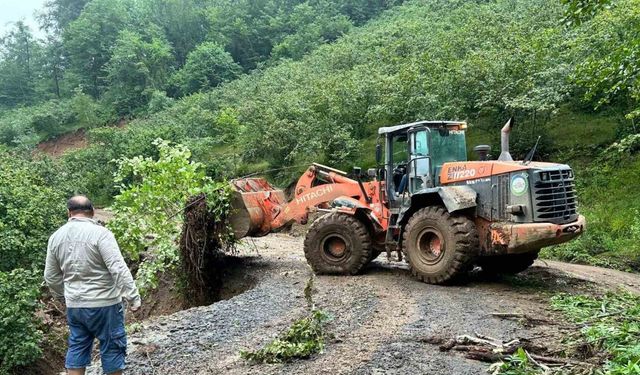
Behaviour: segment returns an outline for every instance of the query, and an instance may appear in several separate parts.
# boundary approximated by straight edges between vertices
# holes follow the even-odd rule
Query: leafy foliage
[[[151,26],[146,36],[134,31],[124,30],[120,32],[113,48],[112,55],[106,66],[107,76],[109,87],[106,97],[120,115],[133,114],[138,109],[146,107],[154,91],[164,89],[169,75],[170,65],[172,61],[171,47],[161,34]]]
[[[313,299],[315,276],[311,275],[306,284],[304,290],[304,295],[309,311],[308,316],[295,321],[290,328],[264,347],[256,351],[240,351],[241,357],[250,361],[266,363],[278,363],[307,358],[316,353],[321,353],[324,348],[324,343],[326,336],[324,332],[325,325],[329,320],[329,316],[324,312],[316,308]]]
[[[5,112],[0,123],[0,142],[8,145],[26,148],[32,148],[39,142],[82,128],[91,128],[101,126],[113,120],[113,115],[109,110],[94,100],[89,96],[78,90],[71,99],[53,100],[29,107],[15,109]]]
[[[236,62],[248,70],[256,68],[260,63],[267,60],[276,46],[281,45],[279,56],[299,57],[299,52],[309,51],[323,41],[331,42],[349,28],[354,20],[359,24],[377,15],[385,9],[403,2],[399,0],[371,1],[367,0],[331,1],[271,0],[257,2],[246,0],[239,1],[219,1],[216,7],[207,9],[207,16],[210,24],[209,39],[225,46],[226,50],[230,52]],[[288,53],[282,52],[285,45]]]
[[[186,63],[182,69],[175,74],[174,83],[179,87],[181,94],[189,94],[203,90],[208,90],[217,86],[226,81],[235,79],[240,73],[241,67],[233,61],[231,55],[227,52],[218,44],[209,42],[205,42],[189,53]]]
[[[310,315],[294,322],[290,328],[279,337],[271,342],[263,348],[253,352],[247,351],[241,351],[241,357],[248,360],[257,362],[274,363],[287,362],[296,359],[308,358],[310,356],[323,350],[325,337],[323,331],[323,325],[328,320],[328,316],[320,310],[312,310]]]
[[[604,350],[611,355],[604,367],[604,373],[615,375],[640,374],[640,344],[637,339],[640,334],[640,297],[631,293],[620,292],[618,293],[611,293],[598,298],[579,295],[569,295],[565,294],[554,296],[552,300],[552,306],[556,309],[561,311],[578,324],[582,326],[581,333],[589,344],[598,349]]]
[[[610,8],[611,0],[561,0],[566,7],[564,21],[567,26],[579,25],[586,21],[588,21],[601,11]]]
[[[44,262],[48,237],[54,229],[64,222],[66,211],[64,205],[64,197],[59,190],[50,186],[45,178],[39,173],[36,165],[23,160],[17,155],[0,151],[0,211],[0,271],[8,272],[16,268],[30,269],[34,267],[41,267]]]
[[[90,0],[47,0],[45,3],[45,8],[39,16],[41,24],[46,30],[50,30],[57,32],[63,29],[71,22],[78,18],[83,9]]]
[[[491,366],[490,370],[493,375],[538,375],[542,372],[531,364],[526,352],[523,348],[518,348],[515,353],[506,357],[506,359]]]
[[[38,17],[42,28],[47,34],[41,41],[22,21],[0,38],[0,108],[14,108],[18,106],[38,104],[47,100],[68,98],[78,89],[97,99],[104,99],[119,115],[139,115],[144,109],[153,90],[165,91],[174,96],[187,94],[214,86],[237,75],[240,69],[251,70],[270,59],[273,49],[278,46],[277,57],[300,58],[323,43],[332,42],[349,30],[353,23],[360,24],[402,1],[398,0],[371,1],[367,0],[335,1],[289,0],[249,1],[221,0],[211,1],[187,0],[48,0]],[[166,77],[183,68],[187,69],[176,77],[179,90],[166,87]]]
[[[630,111],[629,117],[634,118],[640,114],[640,0],[618,0],[613,7],[608,8],[608,1],[589,1],[592,12],[597,13],[591,21],[582,26],[583,31],[576,41],[580,54],[581,63],[576,68],[575,81],[585,89],[585,99],[596,107],[613,103],[617,103]]]
[[[202,193],[221,189],[224,184],[215,184],[205,175],[201,163],[190,162],[191,152],[183,145],[172,145],[168,142],[159,139],[153,142],[157,148],[158,158],[142,157],[125,158],[117,160],[118,168],[114,179],[120,189],[111,208],[116,216],[107,225],[114,232],[125,255],[129,259],[140,263],[136,278],[139,287],[143,293],[147,290],[156,286],[158,272],[168,269],[172,269],[178,264],[179,256],[176,241],[180,233],[183,207],[188,197]],[[217,193],[217,200],[212,199],[208,201],[209,206],[216,210],[228,210],[227,195]],[[222,211],[215,214],[221,215]]]
[[[92,0],[86,5],[79,17],[68,25],[62,32],[65,54],[69,57],[68,78],[75,81],[74,87],[79,85],[84,91],[97,98],[106,91],[108,84],[107,78],[103,72],[106,65],[111,58],[111,51],[115,45],[121,30],[125,29],[127,25],[131,20],[132,10],[131,4],[124,0]]]
[[[41,47],[32,34],[28,26],[20,21],[15,24],[14,29],[9,31],[7,35],[0,39],[0,107],[9,106],[13,106],[19,104],[29,104],[33,102],[36,95],[37,56],[41,51]]]
[[[16,269],[9,272],[0,271],[0,374],[5,374],[14,367],[28,364],[41,356],[41,350],[39,346],[43,334],[38,330],[38,322],[34,316],[40,294],[39,286],[41,279],[38,272]]]

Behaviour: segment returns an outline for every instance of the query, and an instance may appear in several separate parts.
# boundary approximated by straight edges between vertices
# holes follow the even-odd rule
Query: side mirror
[[[376,147],[376,153],[375,158],[376,156],[376,162],[377,164],[381,164],[382,160],[382,148],[380,144],[377,144]]]

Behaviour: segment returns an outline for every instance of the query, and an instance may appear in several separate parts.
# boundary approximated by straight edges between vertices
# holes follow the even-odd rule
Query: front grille
[[[578,218],[577,209],[577,199],[575,189],[575,183],[573,173],[571,169],[563,169],[561,170],[542,170],[534,172],[534,216],[536,221],[552,222],[560,224],[574,221]]]

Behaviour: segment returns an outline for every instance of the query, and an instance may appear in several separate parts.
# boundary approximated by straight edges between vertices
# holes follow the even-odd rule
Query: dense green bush
[[[280,363],[292,361],[298,359],[305,359],[317,353],[321,353],[325,346],[326,335],[324,331],[324,327],[329,319],[328,315],[321,310],[314,309],[310,311],[309,315],[294,322],[286,331],[262,348],[254,351],[240,351],[241,357],[247,360],[258,363]]]
[[[41,272],[27,271],[19,268],[9,272],[0,272],[0,374],[5,374],[14,367],[28,364],[40,357],[41,353],[40,342],[43,334],[38,330],[38,322],[34,316],[40,294]]]
[[[215,183],[205,175],[201,163],[190,162],[191,152],[182,145],[173,145],[159,139],[153,142],[158,152],[157,160],[147,157],[122,158],[117,161],[118,170],[114,177],[119,190],[112,207],[115,216],[107,225],[115,234],[126,257],[141,264],[135,278],[142,293],[157,287],[157,275],[162,271],[172,270],[180,259],[176,242],[181,230],[182,212],[188,197],[202,193],[209,194],[208,205],[221,211],[215,217],[221,217],[229,211],[228,195],[229,186],[225,183]]]
[[[24,268],[41,267],[44,262],[48,237],[65,220],[66,214],[64,204],[65,198],[60,191],[49,185],[34,165],[27,161],[23,160],[17,155],[4,152],[0,152],[0,216],[0,271],[10,271],[16,268]]]
[[[241,67],[235,63],[231,55],[225,51],[223,47],[215,43],[205,42],[196,47],[187,57],[186,63],[182,69],[177,72],[173,78],[174,84],[178,87],[179,91],[182,95],[189,94],[199,91],[204,91],[209,90],[217,86],[226,81],[235,79],[241,73]]]
[[[620,0],[612,2],[601,0],[595,0],[591,2],[579,2],[594,5],[590,10],[591,21],[582,23],[582,31],[574,42],[575,48],[580,51],[580,57],[573,79],[583,88],[585,99],[596,107],[602,106],[614,103],[628,111],[631,118],[640,116],[640,81],[638,77],[640,70],[640,6],[639,0]]]

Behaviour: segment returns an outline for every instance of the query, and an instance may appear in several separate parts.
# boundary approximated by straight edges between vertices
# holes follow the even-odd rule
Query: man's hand
[[[135,312],[139,310],[141,306],[141,301],[140,297],[129,303],[129,308],[131,312]]]

